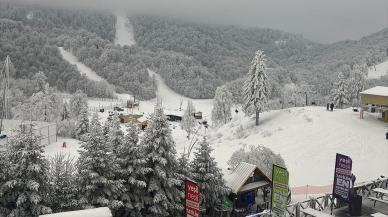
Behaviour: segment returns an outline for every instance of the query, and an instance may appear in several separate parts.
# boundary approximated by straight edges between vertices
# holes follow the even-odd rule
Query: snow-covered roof
[[[256,169],[260,171],[261,174],[263,174],[259,168],[256,165],[247,163],[245,162],[241,162],[234,171],[230,174],[225,176],[226,184],[232,191],[232,192],[236,193],[240,192],[244,185],[247,181],[249,177],[251,177]],[[261,181],[252,183],[247,185],[255,187],[261,187],[265,185],[267,185],[269,180],[265,181]],[[263,177],[267,179],[267,178],[264,174]]]
[[[373,95],[382,96],[388,96],[388,87],[381,86],[377,86],[372,88],[361,92],[361,94]]]
[[[106,207],[102,207],[100,208],[89,209],[83,210],[73,211],[57,213],[44,215],[40,215],[39,217],[112,217],[111,211]]]
[[[148,120],[146,117],[143,116],[137,119],[137,120],[142,123]]]

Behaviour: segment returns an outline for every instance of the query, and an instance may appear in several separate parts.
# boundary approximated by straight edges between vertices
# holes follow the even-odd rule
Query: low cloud
[[[78,7],[103,10],[125,10],[131,13],[149,13],[173,17],[186,20],[214,24],[228,24],[242,26],[266,27],[278,29],[303,35],[312,40],[324,43],[328,43],[348,39],[358,39],[364,36],[388,27],[388,0],[375,0],[371,1],[361,0],[12,0],[31,4],[43,4],[52,6],[69,7]]]

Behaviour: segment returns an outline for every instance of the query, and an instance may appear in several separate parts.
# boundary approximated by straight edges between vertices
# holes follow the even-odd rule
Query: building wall
[[[373,104],[383,106],[388,106],[388,97],[372,95],[362,94],[361,97],[362,104]]]

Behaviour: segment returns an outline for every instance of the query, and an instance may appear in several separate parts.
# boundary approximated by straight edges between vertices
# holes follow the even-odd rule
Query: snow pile
[[[76,211],[63,212],[59,213],[50,214],[44,215],[40,215],[40,217],[112,217],[112,215],[108,207],[101,207],[100,208],[88,209]]]
[[[136,44],[135,41],[133,32],[133,28],[128,18],[125,13],[117,13],[116,18],[116,33],[115,44],[122,45],[122,46],[126,45],[131,46]]]
[[[303,107],[272,111],[263,113],[260,125],[255,127],[253,118],[236,115],[230,123],[212,131],[210,135],[210,143],[214,145],[214,156],[225,173],[227,168],[227,162],[234,151],[246,145],[254,145],[261,144],[280,154],[284,159],[290,173],[290,183],[292,187],[308,185],[331,185],[333,180],[335,156],[336,152],[351,156],[353,160],[353,172],[356,176],[358,182],[374,179],[382,175],[388,175],[388,159],[386,155],[388,151],[388,142],[385,138],[386,124],[365,113],[364,120],[359,119],[359,114],[354,112],[350,109],[338,110],[331,112],[322,107]]]
[[[61,55],[63,56],[61,57],[70,63],[70,64],[75,65],[80,73],[85,75],[88,79],[96,81],[100,81],[105,80],[95,72],[87,66],[82,63],[78,61],[77,57],[76,57],[71,53],[67,51],[62,47],[58,47]]]
[[[386,61],[377,65],[376,66],[376,71],[374,67],[370,67],[368,71],[368,78],[371,79],[377,79],[381,77],[381,76],[388,75],[388,61]]]

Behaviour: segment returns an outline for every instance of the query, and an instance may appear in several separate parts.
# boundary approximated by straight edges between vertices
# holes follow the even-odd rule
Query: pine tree
[[[218,168],[214,158],[210,154],[213,150],[205,138],[204,137],[196,151],[191,165],[193,177],[195,181],[199,184],[202,194],[201,193],[202,201],[202,206],[207,209],[214,208],[216,204],[221,203],[224,196],[228,193],[228,189],[225,184],[221,170]]]
[[[76,120],[81,113],[81,110],[88,105],[87,100],[87,96],[81,90],[77,90],[72,96],[69,103],[70,107],[71,116]]]
[[[62,153],[57,153],[55,156],[50,158],[49,180],[50,184],[50,192],[49,196],[50,200],[50,206],[54,212],[60,212],[67,211],[78,208],[77,194],[78,190],[75,176],[76,178],[76,170],[74,158],[69,155]]]
[[[354,65],[353,68],[352,78],[350,84],[351,82],[351,90],[352,96],[356,101],[356,105],[359,106],[360,106],[360,92],[364,90],[366,82],[367,72],[367,68],[366,64],[363,64],[359,65]]]
[[[122,143],[124,134],[122,130],[121,130],[119,114],[115,113],[112,118],[109,125],[107,126],[108,128],[107,139],[108,137],[108,144],[111,145],[112,148],[115,153],[118,149],[117,149]]]
[[[225,86],[221,86],[216,89],[213,105],[212,116],[213,123],[218,124],[226,124],[231,118],[232,95]]]
[[[255,113],[256,117],[256,125],[260,124],[259,123],[259,116],[260,112],[262,112],[266,110],[268,102],[268,97],[270,93],[270,89],[267,75],[266,74],[266,67],[265,63],[266,59],[264,54],[262,51],[258,50],[255,55],[254,59],[252,60],[247,79],[244,83],[243,89],[244,99],[245,103],[243,109],[246,114],[250,114]]]
[[[176,171],[178,164],[176,157],[175,143],[172,139],[171,131],[163,113],[163,109],[158,107],[157,107],[151,118],[149,127],[146,130],[140,146],[145,154],[146,167],[151,169],[145,176],[147,185],[147,198],[143,214],[147,216],[179,216],[183,208],[181,201],[184,193],[179,190],[183,180],[179,180],[180,175]]]
[[[151,171],[150,169],[145,167],[145,163],[144,154],[138,145],[139,139],[138,135],[139,131],[135,125],[129,124],[127,128],[127,134],[123,137],[123,142],[118,145],[116,154],[118,165],[119,163],[119,169],[116,178],[124,180],[124,184],[126,191],[122,195],[121,200],[125,205],[115,213],[115,216],[125,217],[130,216],[134,217],[141,216],[141,211],[144,207],[144,195],[146,195],[146,189],[147,185],[144,180],[147,173]]]
[[[6,152],[9,168],[6,175],[7,179],[0,189],[0,199],[7,216],[28,217],[36,217],[42,214],[51,213],[51,209],[45,205],[48,203],[46,202],[49,187],[48,182],[48,162],[44,157],[43,153],[44,151],[38,136],[34,135],[32,125],[28,126],[23,126],[11,140]]]
[[[98,207],[105,206],[109,206],[111,209],[116,210],[123,206],[122,202],[118,200],[122,193],[125,189],[122,180],[116,180],[115,173],[119,168],[115,158],[112,152],[111,146],[107,144],[103,134],[101,125],[98,120],[98,115],[95,113],[90,124],[90,132],[84,135],[85,142],[82,143],[78,163],[78,169],[80,188],[80,202],[84,207],[93,206]]]
[[[195,109],[193,105],[191,100],[189,101],[188,102],[187,107],[182,118],[182,120],[181,125],[182,129],[186,131],[188,135],[187,137],[190,138],[190,135],[194,132],[195,128],[195,119],[194,117]]]
[[[344,104],[348,104],[349,102],[349,95],[348,84],[344,75],[341,71],[338,76],[338,80],[335,84],[335,89],[333,89],[332,94],[332,98],[337,108],[341,108],[342,109]]]
[[[83,140],[83,138],[82,138],[85,134],[89,132],[89,123],[88,112],[87,103],[86,105],[84,104],[80,112],[80,115],[76,117],[78,118],[77,120],[75,132],[77,140],[78,139]]]
[[[70,117],[68,106],[68,103],[64,102],[62,107],[61,116],[61,121],[63,121],[69,119]]]
[[[182,175],[182,180],[188,179],[192,179],[193,176],[190,169],[190,163],[189,158],[188,158],[186,153],[183,152],[179,158],[178,159],[178,164],[179,166],[177,172]],[[184,190],[183,187],[182,190]]]

